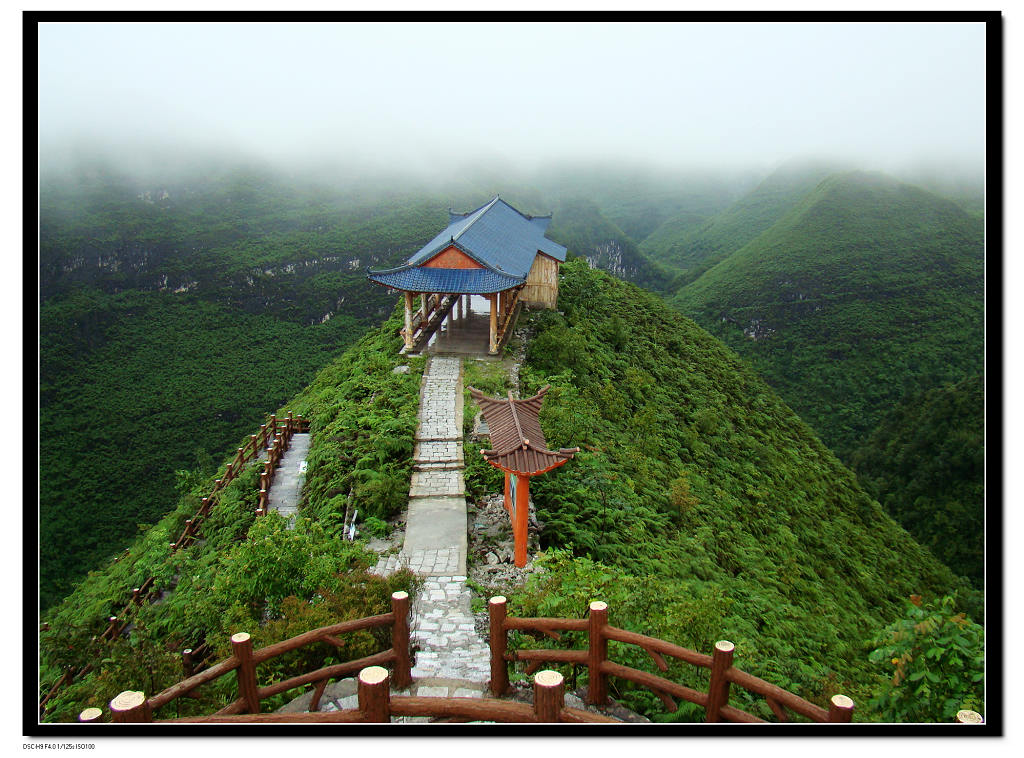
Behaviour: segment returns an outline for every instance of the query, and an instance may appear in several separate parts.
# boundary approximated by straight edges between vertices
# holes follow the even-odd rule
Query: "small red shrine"
[[[549,386],[545,386],[535,396],[525,399],[514,399],[509,391],[507,399],[489,397],[473,387],[469,387],[472,396],[479,406],[488,427],[492,449],[480,451],[487,462],[505,473],[504,504],[510,515],[514,540],[514,560],[517,567],[525,567],[527,560],[527,541],[529,498],[529,479],[563,465],[578,452],[579,448],[562,448],[557,451],[548,450],[539,421],[539,411]]]

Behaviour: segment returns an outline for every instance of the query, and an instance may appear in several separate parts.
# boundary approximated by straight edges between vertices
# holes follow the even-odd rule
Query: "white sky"
[[[39,26],[40,137],[44,148],[67,137],[90,136],[112,141],[155,141],[173,145],[225,143],[269,156],[364,155],[397,166],[407,162],[439,162],[455,154],[499,154],[516,162],[541,163],[558,157],[648,159],[661,163],[763,163],[811,153],[886,160],[915,153],[979,159],[984,150],[984,25],[979,23],[477,23],[239,23],[49,23]]]

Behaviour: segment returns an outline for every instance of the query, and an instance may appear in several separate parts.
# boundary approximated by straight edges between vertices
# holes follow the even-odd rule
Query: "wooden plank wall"
[[[554,309],[557,302],[559,261],[541,253],[538,253],[530,270],[520,298],[521,302],[530,306]]]

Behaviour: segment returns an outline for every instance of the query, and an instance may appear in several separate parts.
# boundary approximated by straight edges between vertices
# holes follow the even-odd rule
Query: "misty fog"
[[[907,175],[935,173],[936,162],[973,182],[980,181],[985,151],[985,31],[983,23],[275,23],[92,23],[39,24],[39,158],[44,169],[62,168],[100,154],[131,171],[164,171],[176,166],[237,159],[314,175],[343,172],[437,180],[464,172],[527,175],[555,166],[634,165],[653,170],[763,174],[784,161],[811,156]]]

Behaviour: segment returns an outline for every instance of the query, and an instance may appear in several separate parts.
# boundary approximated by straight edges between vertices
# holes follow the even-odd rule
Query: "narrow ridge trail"
[[[404,546],[397,555],[382,557],[374,570],[383,576],[405,566],[424,579],[424,584],[412,607],[411,641],[418,650],[412,672],[414,694],[429,696],[482,697],[490,676],[489,648],[475,630],[467,578],[467,512],[464,483],[462,362],[458,357],[431,357],[423,375]]]

